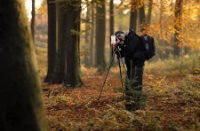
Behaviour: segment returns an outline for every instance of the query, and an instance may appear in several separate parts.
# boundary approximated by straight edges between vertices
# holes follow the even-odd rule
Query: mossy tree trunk
[[[96,66],[98,69],[98,71],[102,71],[105,70],[105,54],[104,56],[105,52],[105,0],[102,0],[98,2],[100,4],[97,4],[96,11],[97,16],[96,17]]]
[[[0,0],[0,18],[1,16],[0,25],[0,62],[1,60],[0,69],[0,83],[1,87],[0,94],[0,100],[1,104],[0,113],[0,131],[10,131],[14,130],[19,131],[47,131],[45,116],[42,99],[40,82],[38,78],[38,71],[36,68],[35,58],[33,48],[33,44],[30,30],[25,13],[24,2],[23,0]]]
[[[80,77],[80,55],[79,51],[80,35],[80,20],[81,4],[81,0],[75,0],[71,1],[68,1],[71,3],[66,2],[65,6],[66,18],[65,16],[66,26],[66,31],[65,40],[67,44],[66,49],[65,72],[65,81],[64,79],[65,86],[70,87],[80,86],[82,83]]]
[[[47,75],[45,79],[45,83],[46,82],[52,83],[53,82],[53,78],[55,71],[56,55],[56,2],[55,4],[54,0],[47,0],[48,12],[48,66]]]

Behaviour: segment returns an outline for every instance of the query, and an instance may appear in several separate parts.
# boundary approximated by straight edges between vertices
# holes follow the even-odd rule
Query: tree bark
[[[114,5],[113,0],[110,0],[110,13],[109,11],[110,15],[110,36],[114,34]],[[110,45],[110,63],[112,59],[112,57],[114,54],[113,55],[113,50],[111,44]]]
[[[47,0],[48,6],[47,4],[48,8],[48,66],[47,75],[45,79],[45,83],[46,82],[52,83],[53,81],[53,79],[55,71],[56,55],[56,3],[51,0]]]
[[[1,17],[0,26],[0,62],[1,60],[0,69],[0,85],[1,83],[0,98],[1,105],[0,112],[0,131],[9,131],[13,130],[22,131],[47,131],[47,125],[44,110],[41,91],[41,87],[38,75],[38,71],[36,66],[36,62],[33,44],[32,40],[31,33],[28,27],[28,21],[25,13],[25,9],[24,4],[22,0],[8,0],[4,1],[0,0],[0,19]]]
[[[182,17],[183,4],[183,0],[176,0],[175,5],[175,24],[174,29],[175,27],[175,36],[174,40],[175,39],[174,50],[174,54],[175,58],[176,56],[180,56],[180,49],[181,41],[179,37],[180,37],[182,25],[181,17]]]
[[[105,0],[101,0],[103,1],[99,1],[101,5],[100,7],[99,4],[96,8],[97,17],[96,18],[96,66],[98,69],[98,71],[102,71],[105,70],[105,55],[104,57],[105,49]]]
[[[136,29],[137,23],[137,0],[131,0],[131,7],[130,20],[130,29],[132,29],[136,32],[137,27]]]
[[[90,13],[90,8],[89,1],[88,0],[86,1],[87,7],[86,16],[85,31],[85,43],[84,58],[84,63],[86,67],[89,67],[90,63],[89,62],[89,45],[90,47],[89,43],[90,37],[89,39],[90,27],[90,22],[89,24],[90,18],[89,19]]]
[[[147,19],[147,23],[150,24],[151,22],[152,8],[153,4],[153,0],[149,0],[148,7],[148,12]]]
[[[160,1],[160,15],[159,19],[160,27],[160,33],[161,37],[160,35],[161,39],[163,36],[163,13],[164,11],[163,10],[164,6],[161,0]],[[162,39],[161,42],[163,43]]]
[[[82,84],[82,82],[80,78],[80,58],[79,60],[80,55],[79,50],[80,36],[79,31],[80,33],[80,18],[81,4],[81,0],[77,0],[72,2],[70,3],[72,4],[67,3],[66,10],[66,35],[65,39],[67,42],[66,53],[65,78],[64,82],[66,87],[72,87],[81,86]]]
[[[190,5],[191,7],[190,1],[184,1],[183,5],[184,4],[185,5],[186,4],[188,6],[186,12],[188,13],[185,15],[190,15],[191,13],[191,9]],[[185,46],[184,49],[184,53],[185,55],[190,53],[191,52],[191,48],[188,44],[188,46]],[[186,39],[190,40],[188,39],[190,39],[189,33],[190,35],[189,30],[191,29],[187,28],[184,28],[186,29],[182,31],[185,32],[186,32],[187,36],[186,34]],[[187,25],[188,24],[184,25],[187,26]],[[199,2],[198,0],[197,3]],[[199,16],[199,18],[200,18],[200,17]],[[200,28],[200,25],[199,26]]]
[[[34,34],[35,20],[35,0],[32,0],[32,12],[30,13],[32,13],[31,26],[31,31],[33,40],[34,42]]]
[[[65,67],[65,59],[66,43],[67,41],[65,40],[66,30],[66,21],[65,16],[66,18],[66,12],[64,8],[65,3],[63,2],[58,2],[57,4],[58,18],[57,16],[58,22],[58,41],[57,39],[58,44],[56,56],[55,72],[54,74],[53,83],[63,83],[65,75],[64,73]]]
[[[94,66],[95,52],[94,54],[95,50],[94,52],[95,48],[94,49],[95,45],[94,43],[95,39],[95,34],[94,36],[95,30],[95,5],[93,1],[91,1],[91,25],[90,40],[90,53],[89,51],[90,55],[90,59],[89,57],[90,61],[90,65],[93,66]]]
[[[144,3],[142,3],[142,5],[139,9],[139,26],[140,24],[139,28],[140,26],[140,32],[143,27],[145,23],[145,12]]]

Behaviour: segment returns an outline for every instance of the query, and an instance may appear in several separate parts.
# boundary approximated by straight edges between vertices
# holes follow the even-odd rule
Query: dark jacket
[[[139,66],[143,66],[144,64],[145,59],[144,54],[144,47],[142,45],[142,41],[140,37],[132,30],[130,30],[128,34],[129,35],[126,35],[125,39],[124,44],[119,44],[117,45],[117,49],[116,53],[119,59],[119,57],[125,57],[125,60],[127,64],[128,62],[128,61],[132,60],[132,63]]]
[[[133,30],[130,30],[127,36],[126,37],[125,41],[124,56],[126,61],[128,61],[132,60],[134,62],[132,63],[139,66],[143,66],[144,64],[145,59],[144,58],[144,53],[141,39],[140,38]]]

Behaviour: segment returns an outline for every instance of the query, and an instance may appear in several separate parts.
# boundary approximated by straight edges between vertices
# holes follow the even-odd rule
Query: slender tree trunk
[[[89,51],[90,55],[90,59],[89,57],[90,61],[90,65],[93,66],[94,66],[94,62],[95,54],[94,52],[95,48],[94,47],[95,43],[94,45],[95,35],[94,37],[95,29],[95,6],[93,0],[91,3],[91,25],[90,40],[90,53]]]
[[[48,4],[48,68],[47,75],[45,79],[45,83],[46,82],[52,83],[53,82],[53,78],[55,71],[56,55],[56,3],[51,0],[47,0]]]
[[[67,24],[66,32],[67,30],[65,40],[67,41],[66,54],[65,78],[65,86],[69,87],[73,87],[82,85],[82,83],[80,77],[80,68],[79,49],[80,35],[75,32],[80,32],[80,18],[81,4],[81,0],[75,0],[77,1],[73,1],[71,5],[67,4],[68,5],[66,8],[66,26]]]
[[[109,9],[110,13],[110,34],[111,36],[114,32],[114,5],[113,0],[110,0],[110,11]]]
[[[163,12],[164,6],[162,0],[159,0],[160,4],[159,11],[158,9],[159,13],[159,22],[160,26],[159,30],[160,28],[159,33],[157,38],[158,40],[159,45],[160,43],[161,48],[165,48],[163,47],[166,46],[164,41],[163,38]],[[162,59],[166,58],[165,57],[165,55],[163,51],[159,50],[160,51],[159,54],[161,56],[158,56]]]
[[[1,82],[0,99],[1,104],[0,113],[0,130],[3,131],[47,131],[47,126],[42,99],[41,88],[36,66],[36,62],[33,44],[32,40],[31,33],[28,27],[28,22],[26,17],[24,4],[22,0],[1,0],[0,3],[0,29],[0,62],[1,60],[0,69],[0,84]]]
[[[122,18],[124,14],[123,13],[123,9],[121,8],[119,8],[117,14],[118,12],[118,18],[121,19]],[[120,21],[116,24],[118,24],[118,28],[117,26],[118,30],[122,30],[123,28],[124,23],[121,21]]]
[[[87,9],[86,16],[85,31],[85,48],[84,52],[85,50],[84,57],[84,62],[86,67],[89,67],[89,45],[90,47],[89,42],[90,38],[89,40],[90,25],[89,21],[90,21],[89,17],[90,13],[90,8],[89,1],[88,0],[86,1],[87,3]]]
[[[183,4],[183,0],[176,0],[175,7],[175,27],[174,25],[175,31],[175,37],[174,52],[174,56],[179,56],[180,54],[180,50],[181,40],[179,39],[181,31],[182,25],[181,17],[182,17]]]
[[[153,0],[149,0],[148,3],[149,1],[148,5],[148,9],[147,22],[149,25],[151,23],[152,9],[153,4]]]
[[[139,9],[139,23],[140,27],[139,25],[140,29],[141,30],[145,23],[145,12],[144,3],[142,3],[142,5]]]
[[[161,39],[163,36],[163,21],[162,23],[163,17],[163,10],[164,6],[161,0],[160,1],[160,15],[159,19],[160,27],[160,31]]]
[[[184,3],[182,4],[187,5],[187,11],[186,9],[187,14],[185,14],[189,16],[191,13],[191,11],[190,4],[191,6],[190,1],[184,1]],[[184,54],[189,54],[191,51],[191,47],[189,46],[185,46],[184,49]],[[191,29],[188,28],[184,28],[186,29],[182,31],[185,32],[186,32],[186,39],[189,40],[190,38],[189,33],[190,35],[189,30]],[[188,26],[188,23],[184,25],[185,27]],[[197,0],[197,2],[198,2],[198,1]],[[200,17],[199,18],[200,20]]]
[[[65,56],[66,46],[66,42],[67,42],[64,37],[66,34],[66,21],[65,16],[66,18],[66,12],[64,8],[65,3],[63,2],[59,2],[58,4],[57,2],[58,11],[57,9],[58,13],[58,18],[57,16],[58,22],[58,41],[57,39],[58,44],[56,56],[56,61],[54,77],[53,83],[63,83],[65,74],[64,75],[65,65]]]
[[[31,26],[31,31],[33,40],[34,42],[34,34],[35,20],[35,0],[32,0],[32,13]]]
[[[110,36],[114,34],[114,5],[113,0],[110,0]],[[112,59],[113,54],[114,56],[111,44],[110,45],[110,53],[111,51],[110,56],[110,63]]]
[[[130,20],[130,29],[133,29],[136,33],[136,31],[137,27],[136,29],[137,23],[137,2],[139,1],[135,0],[131,0],[131,7]]]
[[[105,70],[105,55],[104,57],[105,51],[105,0],[101,0],[103,1],[100,1],[101,6],[97,6],[96,9],[97,16],[96,19],[96,65],[99,71],[101,71]]]

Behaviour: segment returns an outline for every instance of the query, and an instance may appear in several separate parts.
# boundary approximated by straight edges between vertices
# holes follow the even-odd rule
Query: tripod
[[[114,61],[115,56],[113,52],[111,62],[110,64],[107,72],[103,83],[101,87],[100,93],[97,99],[98,100],[100,100],[103,90],[104,87],[109,73],[111,68]],[[123,88],[123,82],[122,73],[120,59],[121,56],[119,51],[117,50],[113,51],[116,52],[118,52],[120,56],[119,58],[118,56],[118,63],[120,71],[120,74],[122,86]]]

